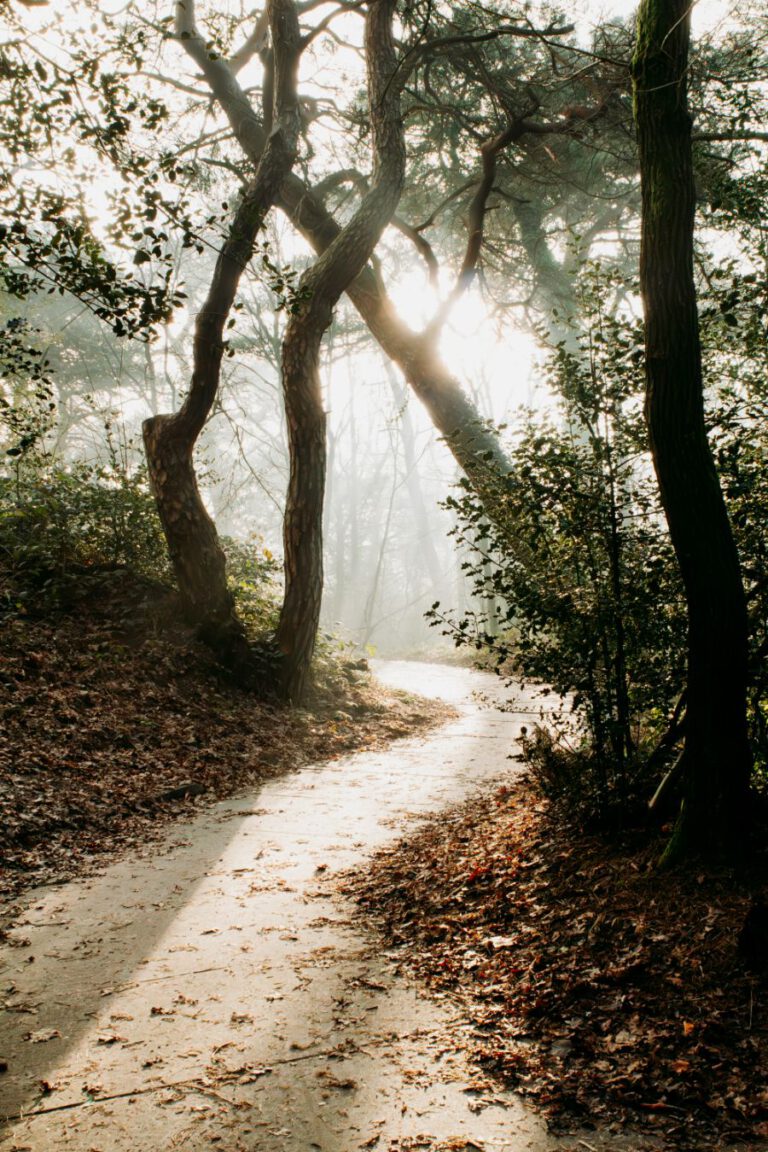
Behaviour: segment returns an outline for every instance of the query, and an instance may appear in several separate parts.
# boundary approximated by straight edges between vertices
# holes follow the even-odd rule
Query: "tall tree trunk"
[[[285,589],[276,637],[281,663],[279,674],[279,692],[288,700],[300,702],[304,695],[319,624],[323,587],[323,537],[322,532],[326,467],[326,416],[323,406],[319,370],[319,353],[324,332],[331,319],[332,311],[328,308],[324,318],[316,309],[313,324],[289,323],[283,347],[282,377],[290,460],[290,471],[283,526]]]
[[[397,0],[370,0],[366,15],[365,38],[369,107],[374,163],[371,185],[354,216],[301,279],[302,302],[289,321],[284,338],[282,376],[290,451],[290,475],[284,524],[285,596],[275,639],[281,656],[281,691],[288,700],[300,701],[305,693],[318,626],[322,593],[322,519],[325,472],[325,422],[319,376],[320,346],[339,298],[366,265],[399,200],[405,173],[405,154],[392,23]]]
[[[293,165],[297,151],[299,121],[295,74],[302,44],[293,0],[271,0],[268,11],[274,58],[274,128],[261,155],[254,178],[243,195],[217,259],[209,291],[195,324],[192,379],[187,397],[177,413],[152,416],[142,425],[150,478],[186,615],[225,662],[242,668],[249,663],[250,651],[227,584],[225,559],[214,524],[201,499],[194,468],[193,451],[217,395],[225,346],[224,332],[242,275],[252,254],[255,239],[282,183]],[[178,5],[177,33],[205,70],[210,64],[210,53],[194,27],[194,10],[191,0]]]
[[[701,357],[693,269],[694,188],[691,151],[691,122],[687,104],[687,70],[690,16],[689,0],[644,0],[640,5],[633,77],[642,184],[641,284],[646,318],[646,411],[652,452],[662,500],[685,586],[689,623],[686,734],[684,750],[684,803],[667,857],[696,853],[710,857],[735,853],[744,843],[750,770],[750,753],[746,724],[747,614],[737,554],[704,423]]]
[[[433,423],[483,502],[489,517],[501,525],[504,521],[506,488],[502,479],[511,472],[511,464],[496,432],[482,416],[440,356],[430,334],[414,332],[398,315],[380,279],[371,267],[367,265],[347,288],[348,296],[387,356],[397,364],[406,380],[426,409]],[[339,226],[323,204],[299,178],[293,175],[283,183],[278,202],[296,227],[318,253],[325,251],[339,233]]]

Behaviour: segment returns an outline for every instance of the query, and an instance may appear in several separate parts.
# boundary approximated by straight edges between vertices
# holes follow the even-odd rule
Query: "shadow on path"
[[[460,718],[429,735],[297,772],[204,812],[169,831],[163,849],[113,865],[103,876],[54,890],[30,906],[15,943],[0,954],[5,1002],[0,1050],[10,1069],[0,1080],[0,1114],[8,1118],[0,1148],[50,1152],[141,1152],[163,1148],[348,1152],[356,1148],[396,1149],[476,1146],[506,1152],[562,1147],[515,1097],[474,1079],[455,1041],[460,1024],[443,1005],[420,996],[354,924],[352,909],[334,894],[333,873],[359,862],[419,816],[454,802],[515,768],[507,758],[523,716],[480,706],[472,692],[498,693],[495,678],[461,669],[388,662],[377,669],[387,683],[452,701]],[[537,708],[532,694],[519,694],[522,713]]]

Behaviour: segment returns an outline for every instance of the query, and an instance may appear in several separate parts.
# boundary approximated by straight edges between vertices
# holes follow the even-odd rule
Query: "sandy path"
[[[461,716],[431,734],[395,744],[387,752],[361,753],[282,778],[170,828],[161,850],[119,862],[100,877],[55,889],[33,903],[0,958],[0,981],[6,1006],[0,1034],[0,1055],[10,1067],[0,1078],[0,1115],[10,1118],[0,1135],[0,1148],[46,1152],[147,1152],[159,1149],[268,1149],[280,1152],[481,1148],[495,1152],[539,1152],[560,1146],[516,1099],[478,1083],[457,1050],[451,1009],[419,995],[354,922],[354,910],[335,894],[333,876],[400,833],[407,821],[463,797],[484,782],[516,769],[507,758],[523,717],[479,705],[473,691],[495,692],[494,678],[460,669],[390,662],[378,669],[388,683],[454,702]],[[518,708],[532,709],[532,697],[520,693]]]

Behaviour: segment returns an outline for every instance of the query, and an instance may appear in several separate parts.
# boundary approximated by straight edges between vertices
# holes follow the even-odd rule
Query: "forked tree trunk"
[[[439,355],[431,335],[415,332],[400,318],[373,268],[365,261],[344,289],[386,355],[398,365],[407,381],[426,408],[434,424],[485,505],[488,517],[503,526],[506,506],[504,479],[512,469],[497,433],[483,417]],[[218,58],[203,69],[211,90],[226,115],[236,140],[253,163],[258,163],[269,136],[257,112],[224,58]],[[293,172],[284,179],[276,202],[318,255],[322,256],[340,237],[343,229],[308,185]],[[184,39],[183,43],[198,64],[194,40]]]
[[[384,352],[401,370],[405,379],[426,409],[435,427],[443,438],[480,498],[489,517],[501,526],[505,523],[506,506],[504,477],[511,473],[511,464],[497,433],[483,417],[440,356],[434,341],[427,335],[413,331],[399,316],[375,272],[369,265],[363,268],[347,289],[348,296]],[[339,234],[339,226],[320,200],[296,176],[292,175],[283,184],[278,202],[295,226],[318,253],[323,253]]]
[[[689,0],[643,0],[640,7],[633,77],[642,184],[641,284],[646,318],[646,411],[652,452],[663,504],[685,587],[689,622],[686,733],[683,756],[684,803],[667,856],[735,854],[744,845],[747,819],[750,761],[746,716],[747,614],[737,554],[704,423],[701,355],[693,272],[693,237],[695,202],[691,149],[691,127],[686,90],[690,13]]]
[[[254,178],[243,196],[217,259],[209,291],[195,324],[192,382],[187,396],[178,413],[155,416],[145,421],[143,429],[150,479],[186,615],[223,661],[240,669],[248,669],[252,655],[227,585],[225,559],[214,524],[201,499],[194,468],[193,451],[217,395],[225,346],[224,333],[242,274],[252,254],[255,239],[296,156],[299,124],[295,71],[302,46],[294,0],[271,0],[268,10],[274,61],[274,127],[259,162]],[[209,50],[195,29],[192,0],[178,5],[177,33],[205,71],[214,66]]]
[[[374,163],[371,185],[354,216],[301,279],[303,302],[289,321],[283,344],[282,375],[290,453],[290,475],[284,523],[285,596],[275,639],[281,656],[281,686],[284,697],[299,702],[305,693],[318,629],[323,580],[322,553],[322,518],[325,475],[325,422],[319,376],[320,347],[340,296],[368,262],[381,234],[396,209],[404,181],[405,155],[392,22],[397,0],[369,0],[365,26],[365,46],[368,82],[368,102]]]

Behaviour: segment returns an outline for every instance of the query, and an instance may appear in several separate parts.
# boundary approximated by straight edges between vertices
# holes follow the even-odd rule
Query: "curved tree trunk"
[[[511,473],[511,463],[496,432],[482,416],[442,359],[429,335],[413,331],[398,315],[380,280],[370,266],[365,266],[347,289],[347,294],[386,355],[397,364],[406,380],[428,412],[432,421],[484,503],[489,517],[503,521],[505,488],[499,479]],[[292,175],[282,185],[278,202],[296,227],[318,253],[324,252],[340,232],[339,226],[323,204],[299,178]]]
[[[320,347],[338,299],[364,267],[397,206],[405,175],[405,154],[392,26],[396,0],[370,0],[366,15],[365,45],[368,80],[368,100],[374,161],[372,182],[355,215],[300,280],[303,302],[289,321],[283,343],[282,377],[290,451],[290,475],[284,523],[285,596],[275,639],[281,655],[281,690],[286,699],[299,701],[305,692],[319,621],[323,579],[322,556],[322,520],[325,473],[325,422],[319,376]]]
[[[440,357],[431,334],[414,332],[398,315],[381,281],[365,259],[344,289],[385,354],[396,363],[422,403],[485,506],[488,516],[502,526],[504,520],[505,490],[503,478],[511,473],[511,464],[495,430],[486,421]],[[202,69],[211,90],[227,118],[240,147],[253,163],[258,163],[269,135],[232,69],[224,58],[201,60],[195,52],[195,41],[184,39],[184,45]],[[291,172],[281,185],[276,202],[320,257],[341,237],[342,230],[321,199],[301,178]]]
[[[750,770],[750,752],[746,724],[747,614],[737,554],[704,423],[701,359],[693,270],[694,187],[691,152],[691,126],[686,93],[690,11],[688,0],[643,0],[640,7],[633,77],[642,184],[641,284],[646,318],[646,411],[653,457],[663,503],[685,587],[689,621],[686,732],[683,756],[684,803],[668,857],[696,853],[711,857],[738,852],[744,846]]]
[[[193,376],[188,394],[179,412],[154,416],[145,421],[143,429],[150,479],[186,614],[202,636],[227,663],[244,669],[250,662],[250,651],[226,581],[225,560],[214,524],[203,503],[198,488],[193,459],[195,446],[218,392],[222,359],[225,351],[224,332],[242,274],[252,254],[255,239],[296,156],[299,126],[296,90],[296,68],[301,49],[299,27],[293,0],[271,0],[268,11],[274,58],[274,128],[261,155],[254,178],[243,195],[225,241],[218,256],[208,294],[195,324]],[[177,5],[177,33],[205,71],[211,64],[208,50],[195,29],[192,1]]]
[[[299,703],[304,695],[318,631],[323,589],[323,518],[326,469],[326,416],[323,406],[318,362],[323,335],[332,318],[329,308],[326,323],[319,314],[305,327],[299,320],[288,328],[284,342],[281,368],[290,460],[290,470],[283,525],[285,591],[275,640],[280,655],[279,690],[283,698]]]

